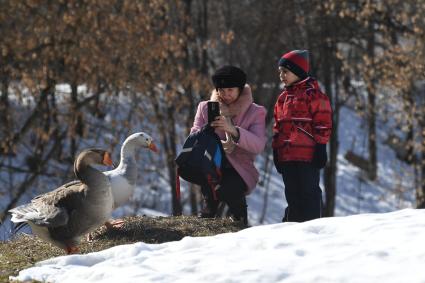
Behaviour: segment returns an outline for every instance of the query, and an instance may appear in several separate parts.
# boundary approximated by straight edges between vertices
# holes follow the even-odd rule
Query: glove
[[[326,144],[321,144],[317,143],[315,146],[315,148],[312,162],[313,166],[320,169],[324,168],[327,162],[327,157]]]
[[[278,159],[278,153],[276,149],[273,149],[273,160],[275,167],[279,173],[283,173],[281,171],[280,165]]]

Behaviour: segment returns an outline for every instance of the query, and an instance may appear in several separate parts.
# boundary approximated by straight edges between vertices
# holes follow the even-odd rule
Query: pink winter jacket
[[[251,89],[247,84],[238,99],[228,106],[235,114],[232,119],[234,125],[239,129],[240,137],[234,149],[230,154],[226,153],[226,157],[233,167],[243,179],[247,186],[247,194],[251,193],[259,179],[259,174],[254,165],[254,160],[257,154],[260,154],[264,149],[266,141],[266,134],[265,123],[266,109],[262,106],[253,103]],[[199,103],[195,117],[193,126],[191,129],[191,133],[198,131],[208,122],[207,105],[207,101],[203,101]],[[216,130],[216,132],[223,141],[226,139],[224,131]],[[217,100],[217,96],[214,90],[211,100]]]

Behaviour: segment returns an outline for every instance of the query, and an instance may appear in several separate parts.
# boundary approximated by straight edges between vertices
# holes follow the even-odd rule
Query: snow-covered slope
[[[23,280],[33,279],[50,282],[122,282],[268,282],[307,282],[324,283],[339,282],[354,283],[399,282],[422,283],[425,279],[425,270],[423,266],[425,251],[423,244],[425,210],[404,209],[400,211],[382,214],[366,214],[342,217],[324,218],[298,224],[290,223],[257,226],[234,233],[223,234],[212,237],[193,238],[187,237],[179,241],[156,245],[140,243],[119,246],[93,254],[65,256],[54,258],[38,263],[36,267],[21,271],[16,279]]]

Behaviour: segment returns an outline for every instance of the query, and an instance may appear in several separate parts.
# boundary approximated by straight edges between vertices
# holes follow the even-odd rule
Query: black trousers
[[[247,218],[247,206],[245,194],[247,187],[244,181],[234,168],[230,166],[227,166],[222,169],[222,180],[218,189],[216,193],[218,200],[225,202],[228,206],[231,214],[238,219],[243,218]],[[208,185],[203,185],[205,186],[201,186],[201,190],[204,197],[210,204],[213,200],[213,195],[211,189]]]
[[[320,169],[313,166],[310,162],[291,161],[289,162],[284,162],[280,164],[281,168],[282,176],[285,187],[285,194],[288,204],[282,222],[301,222],[319,218],[321,217],[322,209],[322,192],[319,185],[320,177]]]

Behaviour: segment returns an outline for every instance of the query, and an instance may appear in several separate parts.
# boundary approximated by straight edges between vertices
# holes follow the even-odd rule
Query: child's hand
[[[327,162],[327,157],[326,144],[322,144],[316,143],[315,148],[314,154],[312,162],[314,166],[315,166],[319,169],[321,169],[325,167]]]

